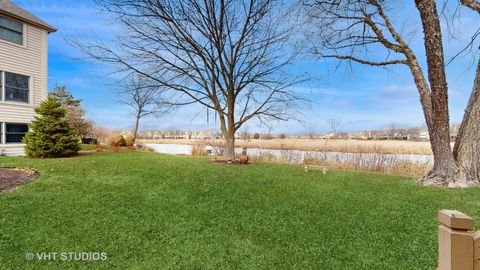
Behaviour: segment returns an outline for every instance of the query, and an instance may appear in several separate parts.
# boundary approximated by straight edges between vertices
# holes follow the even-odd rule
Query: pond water
[[[259,156],[272,156],[281,160],[293,163],[301,163],[306,159],[322,159],[330,161],[341,162],[355,161],[358,162],[377,162],[384,163],[393,161],[391,160],[402,161],[408,161],[426,164],[433,162],[433,156],[429,155],[394,154],[383,154],[361,153],[328,152],[295,150],[280,150],[270,149],[248,148],[247,153],[250,157]],[[192,150],[192,145],[166,144],[146,144],[146,146],[159,153],[181,155],[190,155]],[[207,151],[214,152],[213,148],[207,145],[206,149]],[[236,148],[237,153],[241,153],[241,148]]]

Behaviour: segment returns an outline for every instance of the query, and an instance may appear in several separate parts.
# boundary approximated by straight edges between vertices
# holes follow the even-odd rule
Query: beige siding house
[[[23,137],[28,130],[28,123],[35,117],[34,108],[47,98],[48,92],[47,88],[48,50],[48,34],[57,31],[54,28],[8,0],[0,0],[0,155],[24,155],[24,146],[21,142]]]

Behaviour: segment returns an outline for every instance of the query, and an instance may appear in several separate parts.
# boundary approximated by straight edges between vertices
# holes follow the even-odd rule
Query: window
[[[0,95],[0,97],[3,96],[3,101],[12,101],[25,103],[29,103],[29,77],[27,76],[17,74],[8,72],[3,72],[3,79],[4,80],[0,79],[0,88],[3,95]]]
[[[19,22],[0,16],[0,39],[1,39],[14,43],[21,45],[23,44],[23,24]]]
[[[5,139],[6,143],[22,143],[22,140],[25,135],[28,131],[28,126],[27,124],[13,123],[6,123],[5,126]]]

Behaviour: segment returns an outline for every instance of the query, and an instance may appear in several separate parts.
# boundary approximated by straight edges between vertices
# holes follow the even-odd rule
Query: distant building
[[[139,139],[169,139],[173,140],[194,139],[216,139],[220,138],[220,133],[215,131],[209,130],[201,130],[193,131],[175,130],[164,131],[156,130],[149,130],[147,131],[139,131],[138,136]]]
[[[419,134],[419,139],[422,140],[428,140],[430,139],[429,132],[427,131],[420,131]]]
[[[335,133],[329,133],[324,135],[323,134],[322,139],[331,139],[335,137]]]

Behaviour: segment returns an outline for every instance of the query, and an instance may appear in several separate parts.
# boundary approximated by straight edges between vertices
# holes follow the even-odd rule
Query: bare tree
[[[461,4],[479,13],[480,13],[480,2],[476,0],[460,0]]]
[[[245,127],[240,133],[240,138],[245,141],[248,142],[250,141],[251,135],[249,132],[249,131],[248,127]]]
[[[67,113],[65,117],[68,121],[71,127],[74,131],[77,138],[83,139],[91,134],[93,130],[94,122],[85,118],[85,110],[80,107],[74,107],[76,106],[67,109]]]
[[[396,121],[391,121],[393,122],[390,122],[388,126],[389,134],[389,135],[393,136],[397,133],[398,129],[398,125]]]
[[[472,91],[464,114],[463,119],[457,134],[456,141],[453,152],[455,158],[460,167],[459,178],[473,181],[475,176],[478,184],[480,181],[480,164],[479,160],[480,150],[480,83],[480,58],[477,67]],[[476,0],[460,0],[461,4],[480,14],[480,2]],[[473,42],[468,45],[471,46]]]
[[[335,137],[339,131],[343,126],[343,121],[339,118],[330,118],[325,121],[328,123],[328,124],[332,133],[333,133]]]
[[[115,134],[119,134],[120,132],[111,128],[103,127],[97,124],[94,124],[91,132],[90,136],[96,139],[97,139],[97,141],[102,143],[106,143],[109,137],[111,137]]]
[[[53,97],[59,101],[66,110],[65,118],[69,123],[71,127],[75,132],[76,138],[82,139],[90,135],[92,132],[94,124],[91,120],[85,118],[85,110],[81,106],[82,100],[74,98],[73,94],[68,90],[66,85],[62,86],[56,85],[52,91],[49,94],[50,97]]]
[[[304,126],[305,131],[303,135],[307,138],[309,139],[313,139],[317,137],[318,137],[316,133],[315,128],[313,124],[307,121],[305,121],[301,124]]]
[[[320,28],[316,30],[319,43],[314,46],[314,53],[322,57],[332,58],[374,66],[385,67],[393,65],[404,65],[410,70],[418,91],[425,119],[430,136],[431,145],[434,156],[434,166],[431,172],[420,181],[425,184],[433,184],[454,186],[467,186],[480,182],[480,170],[478,142],[480,138],[478,125],[480,118],[478,107],[480,100],[474,90],[465,114],[455,152],[450,146],[448,95],[443,46],[439,15],[435,0],[416,0],[415,5],[419,12],[423,34],[425,51],[427,56],[427,74],[424,73],[415,53],[409,45],[408,40],[413,33],[400,33],[402,28],[394,25],[388,14],[387,1],[375,0],[306,0],[305,4],[309,18],[313,19]],[[463,0],[464,4],[475,6],[476,2],[469,0]]]
[[[149,79],[141,76],[132,76],[128,78],[119,91],[119,94],[121,98],[120,102],[130,108],[131,113],[135,118],[133,137],[134,143],[137,137],[140,120],[145,117],[151,115],[156,115],[160,113],[166,113],[170,107],[166,105],[166,103],[163,99],[162,94],[163,92],[155,84],[151,84]]]
[[[124,31],[115,41],[115,46],[100,43],[94,44],[74,43],[85,53],[92,58],[119,66],[122,72],[129,72],[149,78],[159,86],[168,89],[177,94],[174,104],[181,105],[195,103],[217,112],[221,131],[226,144],[226,158],[234,159],[235,133],[249,120],[256,118],[263,122],[267,119],[286,120],[292,117],[291,110],[298,100],[298,96],[290,90],[292,86],[301,81],[300,77],[287,74],[286,69],[297,54],[293,48],[289,47],[289,39],[294,30],[293,24],[287,19],[291,14],[283,1],[269,0],[208,0],[204,1],[188,0],[98,0],[99,5],[107,12],[115,16],[117,21],[123,26]]]

